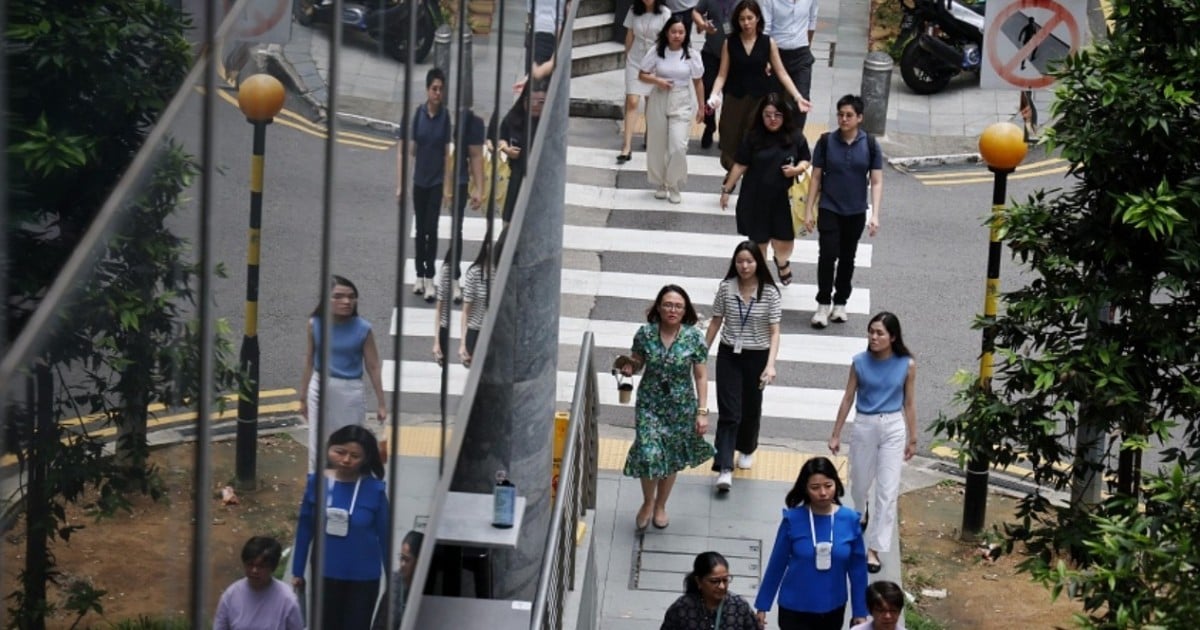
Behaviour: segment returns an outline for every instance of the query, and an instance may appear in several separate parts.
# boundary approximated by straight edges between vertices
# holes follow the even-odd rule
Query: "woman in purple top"
[[[867,582],[864,542],[857,511],[840,505],[844,489],[835,466],[827,457],[813,457],[801,467],[796,483],[786,496],[783,517],[755,602],[760,626],[765,626],[767,613],[777,598],[779,605],[778,621],[780,630],[841,630],[844,626],[845,608],[848,598],[852,604],[852,625],[864,622],[868,613],[864,598]]]
[[[851,492],[855,506],[863,510],[868,551],[868,569],[872,574],[881,571],[879,553],[889,551],[896,521],[901,466],[915,455],[917,444],[915,398],[916,363],[904,343],[898,318],[890,312],[881,312],[871,319],[868,326],[868,350],[853,357],[846,388],[828,445],[833,454],[840,451],[840,435],[852,404],[857,408],[849,452]],[[874,499],[868,504],[868,492],[874,484]]]
[[[375,609],[390,536],[388,500],[378,444],[371,432],[356,424],[337,430],[330,438],[327,452],[328,466],[319,474],[309,474],[300,510],[296,536],[296,548],[292,570],[294,587],[303,588],[311,544],[315,538],[316,506],[316,483],[324,483],[327,489],[325,510],[324,541],[323,601],[327,603],[319,627],[325,630],[369,630]]]
[[[273,574],[281,559],[282,549],[280,544],[275,538],[256,536],[249,539],[242,548],[241,555],[245,576],[232,584],[222,593],[212,625],[214,630],[302,630],[304,625],[299,605],[292,588],[284,582],[273,578]]]

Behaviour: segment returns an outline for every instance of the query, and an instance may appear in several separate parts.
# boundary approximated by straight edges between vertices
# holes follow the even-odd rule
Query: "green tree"
[[[1111,36],[1061,65],[1048,140],[1073,165],[1073,184],[1063,191],[1040,192],[1011,208],[1004,218],[1004,237],[1015,259],[1035,272],[1027,285],[1004,296],[1005,311],[990,323],[996,329],[997,375],[991,392],[983,390],[962,374],[962,414],[938,419],[934,430],[963,446],[965,452],[1002,465],[1026,460],[1039,484],[1063,490],[1085,464],[1074,452],[1073,438],[1080,426],[1102,437],[1108,455],[1097,472],[1117,476],[1116,493],[1095,507],[1054,505],[1037,494],[1024,498],[1008,542],[1024,542],[1032,554],[1021,567],[1059,594],[1065,590],[1084,604],[1080,625],[1100,628],[1191,627],[1200,612],[1200,551],[1196,513],[1200,505],[1200,243],[1200,111],[1196,99],[1200,78],[1200,8],[1196,0],[1113,0]],[[1134,465],[1141,450],[1164,446],[1164,471],[1149,471],[1141,482]],[[1124,466],[1111,464],[1117,451],[1125,451]]]
[[[19,589],[11,594],[10,626],[39,629],[56,605],[48,600],[46,586],[57,579],[51,543],[67,539],[81,527],[65,519],[65,504],[78,501],[90,489],[99,493],[98,512],[105,513],[128,506],[124,496],[131,490],[156,494],[156,473],[147,464],[146,430],[150,404],[182,405],[196,398],[199,339],[191,316],[195,267],[188,259],[188,244],[167,229],[167,222],[196,172],[195,161],[177,145],[170,142],[160,148],[153,168],[124,210],[122,223],[62,313],[56,330],[29,371],[25,403],[10,410],[7,431],[28,481],[22,503],[26,513],[26,560]],[[9,4],[5,33],[9,96],[6,120],[8,142],[7,317],[10,339],[16,336],[113,189],[185,76],[190,57],[183,15],[160,0],[114,0],[82,3],[59,0],[31,0]],[[97,413],[118,427],[118,458],[104,457],[101,442],[63,420]],[[86,586],[66,589],[66,607],[80,616],[99,610],[102,591]],[[233,388],[229,344],[218,340],[218,388]]]

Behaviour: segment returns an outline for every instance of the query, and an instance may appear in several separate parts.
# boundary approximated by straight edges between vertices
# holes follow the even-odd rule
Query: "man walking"
[[[812,327],[823,328],[831,321],[841,323],[847,322],[846,304],[850,295],[857,245],[865,226],[872,238],[878,231],[882,197],[882,156],[876,140],[860,128],[863,118],[863,100],[857,95],[846,95],[837,101],[837,131],[823,134],[816,144],[812,160],[813,170],[805,214],[805,225],[810,232],[815,226],[819,233],[817,309],[811,320]],[[868,184],[871,202],[867,205]]]
[[[703,20],[696,23],[696,33],[705,32],[705,39],[701,52],[704,69],[703,83],[706,97],[712,97],[712,88],[719,71],[721,55],[727,35],[732,32],[731,18],[734,7],[738,4],[737,0],[700,0],[694,9]],[[705,126],[701,141],[701,148],[706,149],[711,147],[716,126],[715,113],[712,108],[706,106]]]
[[[812,69],[814,60],[810,47],[815,31],[818,11],[818,0],[761,0],[760,4],[763,14],[764,32],[774,40],[778,48],[781,60],[797,89],[805,99],[811,100]],[[806,122],[807,114],[801,111],[798,119],[801,130]]]

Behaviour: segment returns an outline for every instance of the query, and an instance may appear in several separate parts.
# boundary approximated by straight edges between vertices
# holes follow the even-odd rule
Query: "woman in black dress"
[[[788,190],[796,177],[805,172],[811,159],[809,148],[801,129],[797,128],[795,112],[778,92],[766,95],[759,107],[755,123],[743,141],[731,169],[722,185],[720,204],[724,210],[739,179],[745,176],[736,208],[738,232],[756,243],[765,258],[768,244],[773,248],[781,285],[788,286],[792,280],[790,261],[795,238]]]
[[[500,122],[498,137],[489,130],[488,137],[497,137],[497,149],[506,155],[510,166],[510,177],[502,213],[502,218],[505,225],[511,222],[515,207],[516,199],[525,175],[529,158],[528,152],[532,145],[546,98],[547,81],[534,79],[526,82],[517,101]]]

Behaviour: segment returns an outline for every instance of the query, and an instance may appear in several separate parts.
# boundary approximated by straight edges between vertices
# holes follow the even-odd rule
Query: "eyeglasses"
[[[704,581],[711,585],[715,586],[725,584],[723,585],[727,585],[731,583],[733,579],[732,575],[720,577],[714,577],[704,578]]]
[[[662,310],[676,311],[680,311],[685,310],[686,306],[684,304],[674,303],[665,303],[661,303]]]

